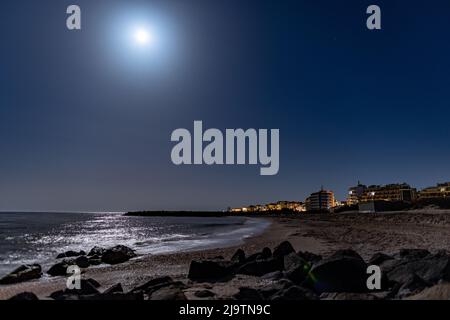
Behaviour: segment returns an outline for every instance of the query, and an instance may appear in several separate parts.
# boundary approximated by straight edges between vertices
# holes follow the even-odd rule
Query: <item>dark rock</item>
[[[74,263],[81,268],[88,268],[90,264],[89,258],[83,255],[84,256],[80,256],[75,259]]]
[[[242,263],[246,260],[246,256],[244,251],[242,249],[238,249],[234,255],[232,256],[231,261],[234,262],[238,263]]]
[[[51,293],[50,297],[55,300],[93,300],[101,294],[96,288],[93,281],[87,280],[82,279],[80,284],[82,288],[78,289],[69,289],[61,290]]]
[[[403,284],[405,283],[415,274],[413,270],[408,267],[410,266],[405,265],[401,265],[401,266],[388,273],[385,274],[387,279],[387,281],[390,285],[398,288]]]
[[[343,250],[338,250],[330,257],[333,258],[352,257],[356,259],[364,261],[362,257],[355,251],[351,249],[341,249]]]
[[[89,284],[90,283],[93,287],[98,288],[101,286],[100,283],[95,280],[91,278],[90,278],[86,280]]]
[[[266,247],[262,249],[261,255],[262,259],[268,259],[272,257],[272,252],[270,248]]]
[[[258,260],[251,262],[246,263],[237,269],[236,273],[241,274],[256,276],[260,276],[277,271],[281,271],[284,269],[284,265],[283,260],[271,258],[266,260]]]
[[[233,268],[233,263],[226,261],[214,261],[210,260],[202,261],[198,261],[192,260],[190,266],[188,276],[189,279],[198,281],[199,280],[218,280],[223,278],[228,277],[232,274]]]
[[[262,258],[262,253],[260,252],[253,254],[247,257],[246,258],[244,262],[242,263],[246,263],[256,261],[258,259]]]
[[[193,294],[197,297],[200,298],[205,298],[214,297],[215,295],[215,293],[209,290],[199,290],[201,291],[197,291]]]
[[[430,255],[430,253],[428,250],[422,249],[401,249],[398,255],[400,259],[405,260],[411,260],[422,259]]]
[[[95,246],[89,251],[88,256],[94,256],[101,257],[106,250],[106,249],[101,247]]]
[[[271,249],[266,247],[260,252],[258,252],[251,255],[246,258],[242,263],[246,263],[251,262],[258,260],[262,260],[271,258],[272,256],[272,251],[270,250]]]
[[[160,289],[165,287],[169,287],[169,286],[173,288],[186,289],[186,285],[183,283],[179,281],[175,281],[170,277],[166,276],[166,277],[157,278],[153,279],[138,287],[133,289],[131,292],[133,293],[136,292],[142,292],[148,295],[150,295],[154,292]]]
[[[89,257],[89,261],[88,259],[89,265],[95,266],[93,265],[100,265],[102,263],[101,258],[97,258]]]
[[[268,273],[262,276],[261,275],[261,279],[271,280],[275,281],[284,278],[284,273],[280,271],[276,271],[274,272]]]
[[[255,289],[246,287],[241,287],[240,289],[239,287],[239,292],[232,297],[237,300],[250,301],[254,301],[263,300],[263,297],[259,291]]]
[[[121,245],[119,245],[108,249],[103,253],[102,258],[102,262],[113,265],[125,262],[136,256],[135,252],[131,248]]]
[[[52,293],[51,293],[49,297],[55,300],[79,300],[78,297],[78,295],[74,294],[67,294],[66,295],[65,290],[59,290]]]
[[[396,297],[400,299],[417,293],[430,286],[432,285],[428,282],[427,282],[415,274],[414,274],[410,276],[408,280],[399,287]]]
[[[381,289],[374,289],[369,291],[373,293],[378,293],[386,291],[388,291],[396,284],[388,280],[387,274],[386,274],[382,272],[381,277]],[[367,274],[367,278],[368,277],[371,275]]]
[[[315,253],[307,252],[308,251],[304,252],[300,251],[296,254],[298,254],[298,256],[311,264],[313,264],[319,262],[321,259],[322,261],[322,256],[314,254]]]
[[[271,300],[275,301],[302,300],[318,300],[318,298],[316,294],[310,290],[299,286],[290,286],[289,288],[282,290],[273,296],[272,295]]]
[[[157,278],[155,278],[148,281],[144,284],[139,286],[132,290],[135,291],[146,291],[150,288],[154,288],[155,286],[168,285],[172,284],[174,281],[171,277],[167,276],[163,277]]]
[[[433,284],[438,282],[439,280],[450,281],[450,259],[447,255],[439,254],[434,255],[428,255],[427,257],[417,260],[410,260],[394,266],[391,271],[387,273],[387,276],[390,281],[394,281],[401,284],[406,283],[409,279],[409,277],[415,274],[427,282]]]
[[[285,273],[286,277],[295,283],[299,284],[305,281],[312,266],[305,260],[295,253],[290,254],[285,256],[284,261]]]
[[[186,296],[180,288],[176,286],[170,286],[168,287],[164,287],[157,290],[152,293],[150,297],[150,300],[168,300],[172,301],[177,300],[187,300]]]
[[[383,253],[375,253],[369,260],[368,264],[371,265],[375,265],[379,266],[385,261],[394,259],[394,257],[387,255]]]
[[[58,254],[56,258],[58,259],[62,258],[73,257],[83,256],[86,255],[86,252],[82,250],[78,251],[80,252],[70,250],[63,253]]]
[[[348,251],[347,250],[337,252],[329,258],[323,259],[312,267],[308,279],[308,284],[313,287],[315,291],[319,293],[328,292],[362,292],[367,291],[366,280],[367,280],[367,276],[366,272],[367,266],[366,264],[359,255],[355,255],[353,250]]]
[[[121,284],[119,283],[118,283],[109,288],[102,293],[104,295],[110,295],[114,293],[123,293],[123,289]]]
[[[24,293],[20,293],[10,298],[9,300],[16,301],[34,301],[39,300],[37,296],[33,293],[29,292],[22,292]]]
[[[88,279],[84,285],[82,282],[82,290],[63,290],[52,293],[50,297],[56,300],[103,300],[107,301],[138,300],[144,300],[144,293],[140,291],[124,293],[121,284],[117,284],[111,287],[100,294],[89,285],[95,285],[96,281],[88,281],[94,279]]]
[[[397,267],[403,264],[405,264],[405,262],[394,258],[395,259],[389,259],[382,262],[379,265],[383,274],[387,274],[393,270]]]
[[[302,267],[309,263],[295,253],[291,253],[291,254],[285,256],[284,259],[284,264],[285,270],[288,270],[292,268],[297,268],[295,267],[300,266]]]
[[[0,284],[13,284],[40,278],[42,274],[42,269],[40,265],[38,264],[34,264],[30,265],[23,265],[17,268],[9,274],[0,279]]]
[[[86,280],[83,279],[80,281],[81,287],[80,289],[65,289],[64,292],[66,294],[89,295],[94,294],[100,294],[100,292],[96,289],[98,283],[96,281],[92,279]]]
[[[276,247],[274,249],[273,253],[273,257],[277,258],[281,258],[295,251],[290,242],[286,241],[284,241]]]
[[[211,259],[212,260],[224,260],[225,258],[223,256],[219,255],[220,256],[216,256]]]
[[[51,267],[50,268],[46,273],[52,276],[66,276],[67,274],[67,269],[70,265],[74,265],[68,261],[64,260],[61,262],[57,263]]]
[[[279,292],[288,288],[294,285],[291,281],[286,279],[282,279],[282,280],[277,281],[270,284],[260,289],[259,291],[264,298],[268,299],[275,295]]]

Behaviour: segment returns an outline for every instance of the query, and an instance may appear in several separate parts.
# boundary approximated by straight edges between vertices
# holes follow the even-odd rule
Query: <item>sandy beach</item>
[[[296,251],[308,251],[318,255],[327,256],[339,249],[354,249],[367,261],[374,253],[381,252],[395,255],[400,249],[409,248],[427,249],[431,252],[450,249],[450,211],[436,210],[422,210],[418,211],[398,212],[364,215],[354,213],[338,214],[306,215],[294,217],[264,217],[272,222],[263,234],[247,239],[242,245],[226,248],[171,254],[140,256],[122,264],[111,266],[102,265],[85,269],[83,275],[85,279],[92,278],[101,283],[101,291],[120,282],[126,291],[156,277],[170,276],[175,280],[179,280],[190,284],[189,289],[185,291],[186,297],[194,299],[193,291],[205,289],[213,291],[218,299],[226,299],[236,293],[241,286],[257,287],[267,284],[270,280],[259,277],[236,275],[231,281],[214,283],[193,283],[187,278],[190,262],[220,256],[229,259],[241,247],[248,255],[260,251],[265,247],[273,248],[281,242],[287,240],[292,244]],[[45,276],[41,279],[12,285],[0,285],[0,299],[5,299],[25,291],[32,292],[42,299],[46,299],[53,292],[65,288],[66,278]],[[426,296],[423,291],[421,298],[444,296],[450,292],[445,285]]]

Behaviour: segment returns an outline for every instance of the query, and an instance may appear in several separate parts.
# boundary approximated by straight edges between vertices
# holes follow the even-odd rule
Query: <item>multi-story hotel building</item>
[[[417,192],[415,188],[411,188],[408,184],[405,183],[401,184],[390,184],[382,186],[378,185],[372,185],[366,188],[360,197],[360,202],[381,201],[392,201],[390,202],[398,201],[413,202],[417,197]]]
[[[440,183],[433,187],[430,187],[423,189],[419,192],[419,199],[429,199],[446,198],[450,198],[450,182],[445,182],[447,183]]]
[[[334,193],[331,191],[323,190],[313,193],[305,200],[306,210],[309,211],[328,210],[334,207],[335,205],[335,200]]]
[[[363,194],[367,187],[364,185],[362,185],[358,180],[358,185],[350,188],[349,187],[347,201],[347,205],[351,205],[358,204]]]

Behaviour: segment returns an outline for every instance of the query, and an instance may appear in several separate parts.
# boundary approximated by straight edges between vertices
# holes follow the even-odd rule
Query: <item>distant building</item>
[[[433,187],[429,187],[424,189],[419,192],[419,199],[431,199],[446,198],[450,198],[450,182],[445,182],[447,183],[440,183]]]
[[[304,205],[302,202],[292,201],[278,201],[274,206],[275,210],[279,211],[284,210],[299,211],[297,212],[305,211]]]
[[[308,211],[329,210],[335,206],[335,201],[334,194],[332,191],[328,191],[323,189],[319,191],[311,194],[305,201],[306,209]]]
[[[339,201],[335,199],[335,206],[333,207],[343,207],[348,205],[348,202],[344,200],[345,201]]]
[[[372,185],[367,187],[364,191],[360,198],[359,202],[384,201],[389,201],[393,202],[398,201],[413,202],[417,197],[417,192],[415,188],[411,188],[408,184],[404,183],[402,184],[390,184],[382,186],[380,185]]]
[[[279,201],[275,203],[271,203],[263,205],[257,204],[259,205],[252,205],[247,207],[237,208],[231,208],[229,211],[233,213],[262,213],[267,212],[286,211],[286,210],[298,212],[302,212],[306,211],[305,206],[302,202],[292,201]]]
[[[306,209],[304,203],[296,201],[284,201],[283,204],[284,208],[288,210],[299,212],[303,212],[307,210]]]
[[[306,210],[305,204],[302,202],[295,202],[291,204],[294,207],[291,209],[297,212],[305,212]]]
[[[351,205],[358,204],[362,196],[367,188],[364,184],[363,186],[358,180],[358,185],[350,188],[349,187],[347,201],[347,205]]]

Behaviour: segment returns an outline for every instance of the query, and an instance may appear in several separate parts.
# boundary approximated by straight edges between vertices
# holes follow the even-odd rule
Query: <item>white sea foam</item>
[[[131,217],[116,213],[4,213],[0,214],[0,277],[21,264],[40,263],[46,268],[55,262],[56,254],[69,250],[81,250],[88,251],[95,246],[109,247],[120,244],[131,247],[136,250],[138,254],[156,254],[207,249],[217,247],[223,247],[241,244],[244,239],[261,233],[270,223],[263,219],[238,217]]]

